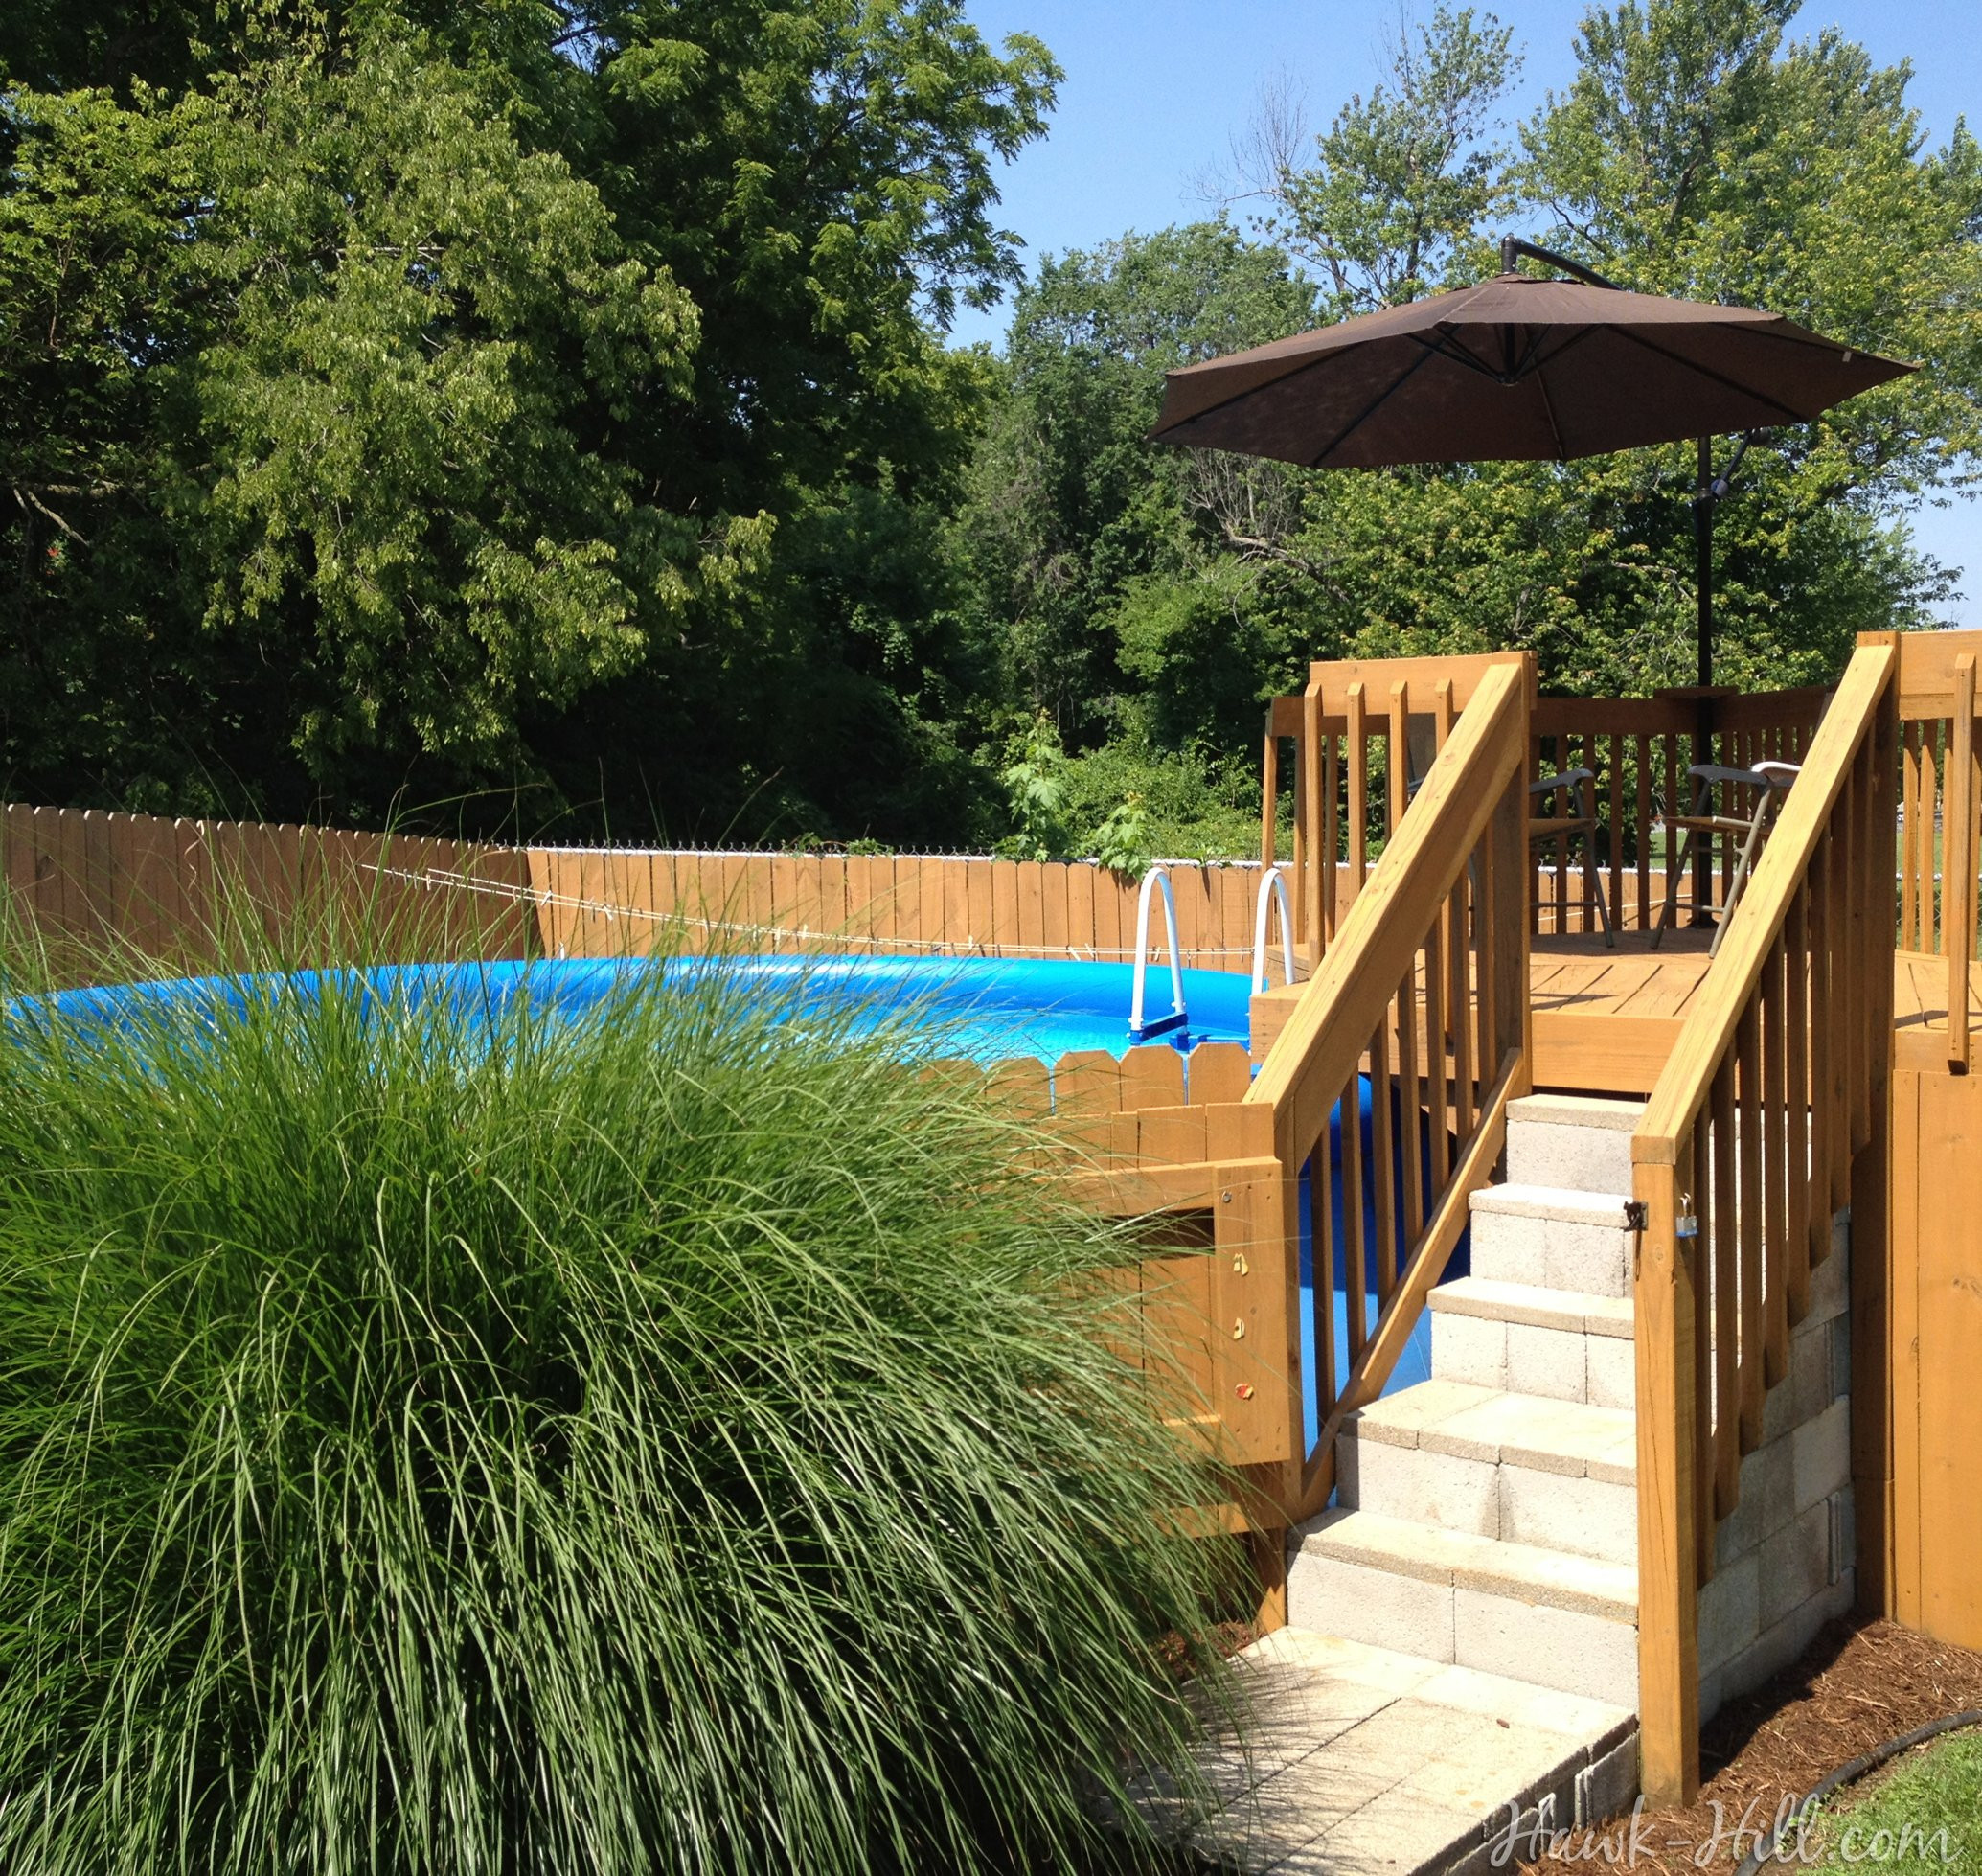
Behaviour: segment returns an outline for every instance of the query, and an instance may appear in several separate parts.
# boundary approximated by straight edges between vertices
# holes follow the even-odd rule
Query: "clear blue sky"
[[[1369,90],[1384,64],[1383,44],[1396,36],[1397,0],[970,0],[970,16],[994,42],[1016,31],[1033,32],[1048,45],[1066,73],[1049,136],[1002,171],[1000,221],[1023,238],[1033,257],[1094,244],[1131,229],[1151,230],[1208,212],[1193,184],[1197,175],[1227,161],[1229,138],[1245,123],[1264,85],[1284,72],[1305,92],[1310,123],[1323,126],[1353,92]],[[1800,38],[1835,25],[1885,65],[1908,59],[1916,72],[1909,94],[1933,143],[1942,142],[1961,115],[1982,126],[1982,0],[1808,0],[1790,32]],[[1526,59],[1510,115],[1523,116],[1573,73],[1572,42],[1583,0],[1486,0],[1513,30]],[[1948,508],[1924,508],[1915,534],[1941,561],[1970,569],[1952,614],[1964,625],[1982,628],[1982,502],[1963,500]],[[959,317],[959,340],[1000,339],[1006,319],[1002,310]]]

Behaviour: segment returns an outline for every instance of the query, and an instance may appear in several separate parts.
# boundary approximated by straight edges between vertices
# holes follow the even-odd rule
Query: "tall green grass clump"
[[[1173,1535],[1166,1514],[1211,1492],[1110,1342],[1110,1272],[1133,1248],[1029,1172],[1020,1131],[967,1088],[922,1074],[906,1039],[757,1002],[720,971],[672,990],[630,978],[595,1020],[566,1021],[519,999],[490,1022],[444,997],[368,996],[354,979],[261,980],[189,1018],[161,1001],[110,1025],[62,1023],[17,1000],[0,1041],[0,1869],[47,1876],[197,1872],[623,1876],[629,1872],[1091,1869],[1139,1854],[1119,1796],[1138,1767],[1182,1768],[1192,1726],[1163,1651],[1200,1633],[1219,1553]]]

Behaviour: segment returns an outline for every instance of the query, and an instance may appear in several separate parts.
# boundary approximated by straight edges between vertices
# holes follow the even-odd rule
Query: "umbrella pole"
[[[1715,502],[1711,438],[1703,436],[1697,440],[1697,477],[1693,506],[1697,562],[1697,684],[1698,688],[1694,759],[1697,764],[1714,762],[1715,703],[1710,692],[1715,680],[1712,606],[1712,536]],[[1713,842],[1694,841],[1694,927],[1711,927]]]

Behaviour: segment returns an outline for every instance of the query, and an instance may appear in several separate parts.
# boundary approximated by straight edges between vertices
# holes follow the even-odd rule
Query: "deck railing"
[[[1677,880],[1677,848],[1660,835],[1660,818],[1690,806],[1689,765],[1709,760],[1747,768],[1764,760],[1801,762],[1831,694],[1812,686],[1746,696],[1730,690],[1667,690],[1646,698],[1537,698],[1532,701],[1528,780],[1583,767],[1593,772],[1588,793],[1601,832],[1598,852],[1566,854],[1557,842],[1543,850],[1534,870],[1529,917],[1536,933],[1595,931],[1599,924],[1591,896],[1601,891],[1614,928],[1650,930],[1672,893],[1692,891]],[[1268,709],[1263,756],[1262,859],[1269,864],[1276,854],[1285,744],[1292,744],[1293,833],[1290,867],[1296,885],[1297,938],[1310,963],[1324,951],[1370,870],[1374,852],[1394,830],[1429,728],[1463,712],[1486,671],[1516,654],[1314,665],[1303,695],[1275,699]],[[1713,896],[1725,902],[1735,858],[1731,845],[1719,858]],[[1745,812],[1754,806],[1736,790],[1728,798],[1728,812]]]
[[[1809,1311],[1811,1269],[1830,1252],[1832,1213],[1850,1199],[1854,1157],[1873,1137],[1876,1105],[1882,1100],[1891,1021],[1893,925],[1885,915],[1897,734],[1897,649],[1884,640],[1860,644],[1803,759],[1803,766],[1632,1141],[1633,1185],[1643,1221],[1635,1288],[1641,1748],[1643,1788],[1655,1800],[1689,1800],[1698,1784],[1697,1590],[1714,1570],[1716,1525],[1736,1509],[1741,1459],[1762,1441],[1765,1390],[1786,1373],[1790,1327]]]
[[[1977,656],[1982,651],[1982,632],[1907,634],[1900,640],[1900,809],[1897,868],[1899,949],[1946,960],[1946,1058],[1957,1073],[1969,1069],[1971,965],[1977,952],[1978,865],[1982,860],[1977,816],[1982,814],[1982,783],[1977,767],[1982,752],[1976,738]]]
[[[1334,1434],[1345,1414],[1380,1392],[1466,1224],[1470,1193],[1489,1180],[1504,1141],[1507,1101],[1526,1091],[1529,1077],[1525,764],[1533,661],[1516,657],[1486,663],[1469,679],[1465,712],[1454,720],[1454,682],[1447,672],[1427,683],[1436,722],[1435,755],[1408,802],[1393,781],[1391,836],[1338,924],[1319,965],[1244,1099],[1271,1112],[1275,1158],[1291,1174],[1310,1170],[1315,1374],[1301,1374],[1297,1319],[1289,1348],[1289,1375],[1312,1395],[1321,1436],[1289,1483],[1291,1515],[1306,1518],[1324,1506],[1333,1485]],[[1325,765],[1326,687],[1318,681],[1309,694],[1308,761]],[[1348,1316],[1346,1370],[1335,1373],[1332,1291],[1338,1251]],[[1352,677],[1340,694],[1349,750],[1356,751],[1363,725],[1363,680]],[[1341,1245],[1333,1243],[1331,1115],[1340,1110]],[[1390,709],[1408,714],[1414,679],[1379,666]],[[1366,1164],[1358,1119],[1360,1072],[1370,1080],[1371,1130]],[[1328,919],[1332,907],[1310,871],[1310,919]],[[1298,1243],[1299,1218],[1289,1210],[1287,1239]],[[1287,1178],[1288,1206],[1298,1205],[1298,1180]],[[1379,1312],[1373,1329],[1366,1324],[1372,1291]],[[1366,1242],[1365,1199],[1374,1222],[1374,1243]]]

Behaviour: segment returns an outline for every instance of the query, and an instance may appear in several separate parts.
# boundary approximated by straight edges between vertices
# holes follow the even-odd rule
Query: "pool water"
[[[442,997],[492,1022],[517,995],[527,994],[536,1010],[581,1018],[627,983],[627,973],[658,969],[669,982],[716,969],[790,1001],[795,1014],[829,1011],[853,1030],[904,1019],[935,1032],[940,1054],[987,1064],[1019,1056],[1052,1062],[1078,1050],[1128,1051],[1134,967],[1119,963],[968,958],[744,956],[645,963],[621,960],[571,960],[387,967],[366,973],[372,989],[417,1003]],[[61,1016],[85,1022],[114,1023],[134,1005],[166,1002],[196,1011],[239,1003],[242,979],[211,977],[65,992],[52,1000]],[[1159,1044],[1186,1050],[1210,1041],[1248,1042],[1250,980],[1237,973],[1192,970],[1182,972],[1187,1026],[1163,1035]],[[1334,1376],[1347,1372],[1349,1318],[1340,1169],[1342,1114],[1339,1103],[1331,1119],[1331,1243]],[[1311,1178],[1304,1172],[1301,1201],[1302,1357],[1306,1373],[1314,1375],[1316,1356]],[[1422,1315],[1384,1392],[1396,1391],[1430,1377],[1429,1312]],[[1374,1190],[1363,1193],[1366,1334],[1377,1326],[1378,1275]],[[1172,986],[1168,969],[1148,972],[1145,1016],[1151,1020],[1171,1015]],[[1370,1084],[1362,1078],[1357,1108],[1364,1166],[1374,1164]],[[1307,1441],[1310,1451],[1318,1436],[1317,1407],[1311,1388],[1307,1396]],[[1463,1236],[1446,1275],[1462,1275],[1469,1266]],[[1391,1216],[1402,1219],[1402,1155]],[[1428,1134],[1420,1141],[1420,1176],[1428,1155]]]

